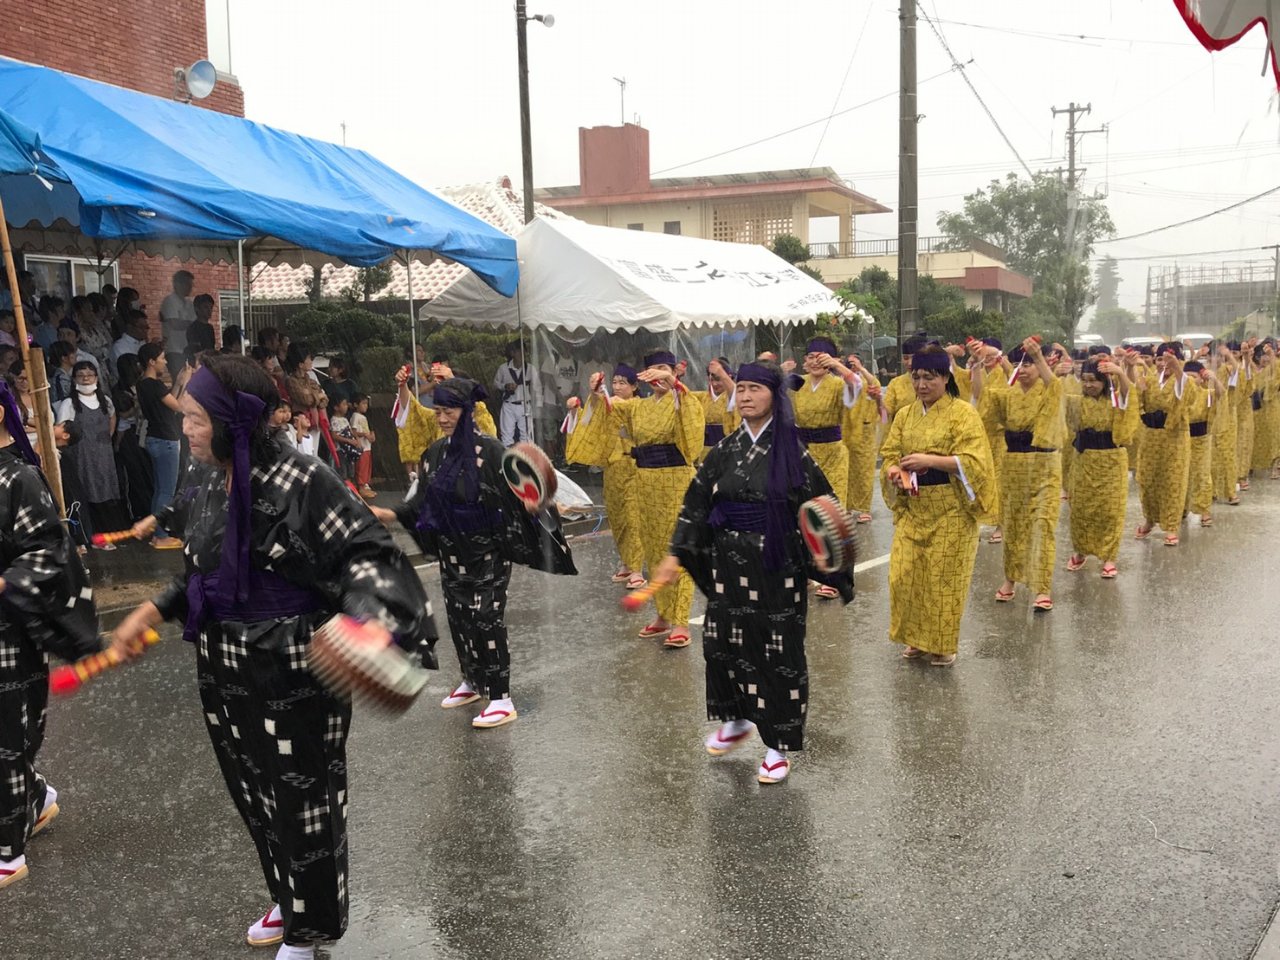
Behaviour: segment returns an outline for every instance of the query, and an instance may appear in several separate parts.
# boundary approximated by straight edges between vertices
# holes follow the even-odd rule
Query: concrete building
[[[1008,312],[1017,301],[1030,297],[1032,290],[1031,279],[1007,268],[1004,252],[994,245],[977,240],[957,250],[955,242],[944,236],[917,238],[918,274],[931,276],[941,283],[961,288],[967,306],[985,311]],[[880,267],[896,278],[898,262],[898,244],[896,239],[851,242],[847,244],[810,244],[810,265],[819,270],[828,285],[838,286],[858,276],[868,267]]]
[[[837,288],[869,266],[880,266],[896,277],[897,245],[895,240],[857,241],[856,216],[891,212],[890,208],[852,188],[829,167],[655,179],[650,178],[649,131],[636,124],[579,129],[580,184],[535,190],[538,201],[593,224],[735,242],[770,245],[778,235],[794,235],[810,248],[810,266],[819,270],[826,285]],[[1031,280],[1007,268],[1002,250],[980,241],[961,250],[949,249],[945,238],[929,237],[920,239],[919,271],[962,289],[968,306],[1006,312],[1013,302],[1031,295]],[[813,236],[834,234],[836,241],[816,242]]]
[[[1246,261],[1149,266],[1145,308],[1142,319],[1142,332],[1148,335],[1173,336],[1189,331],[1217,334],[1240,318],[1252,315],[1256,319],[1247,329],[1270,333],[1272,325],[1270,317],[1280,291],[1275,260],[1269,258]],[[1256,318],[1266,315],[1267,319],[1259,325]]]
[[[232,74],[225,42],[210,56],[208,39],[211,29],[224,39],[227,34],[227,6],[220,0],[143,0],[105,5],[94,0],[5,0],[4,27],[0,32],[0,55],[162,97],[176,97],[174,70],[202,59],[212,59],[219,72],[216,86],[208,99],[193,101],[193,106],[237,116],[244,116],[243,92]],[[26,268],[35,273],[38,292],[72,296],[95,292],[105,283],[136,288],[155,325],[162,300],[171,290],[171,275],[180,268],[195,274],[195,292],[213,294],[221,312],[223,297],[236,297],[237,279],[234,265],[195,264],[125,253],[99,274],[97,262],[27,249],[22,252]]]
[[[735,242],[770,245],[778,235],[793,235],[808,244],[812,220],[833,218],[839,236],[851,243],[855,235],[855,215],[890,212],[889,208],[851,188],[829,167],[706,176],[650,179],[649,131],[633,123],[620,127],[579,128],[580,185],[537,189],[536,200],[593,224]]]

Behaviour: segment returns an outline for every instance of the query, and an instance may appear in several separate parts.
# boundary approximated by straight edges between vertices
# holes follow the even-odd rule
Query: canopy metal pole
[[[238,291],[241,334],[241,354],[244,355],[245,351],[246,332],[245,287],[244,241],[241,239],[237,241],[238,271]]]
[[[531,442],[538,445],[538,418],[542,402],[539,372],[539,348],[536,333],[531,320],[529,332],[531,350],[525,351],[525,342],[524,327],[520,309],[520,293],[518,284],[516,294],[518,326],[522,353],[525,359],[525,393],[528,410],[526,414],[526,425],[529,429]],[[534,391],[535,382],[540,387]],[[533,373],[528,374],[531,365]]]
[[[414,301],[412,271],[412,259],[410,251],[406,250],[404,256],[407,273],[407,288],[411,337],[411,367],[413,372],[414,392],[415,397],[420,397],[419,366],[417,355],[416,318],[414,311]]]
[[[42,350],[30,348],[21,294],[2,202],[0,202],[0,247],[9,284],[15,317],[17,338],[23,362],[23,368],[27,373],[36,407],[34,412],[41,455],[41,467],[53,493],[62,518],[67,516],[54,431],[53,415],[49,398],[49,384]]]

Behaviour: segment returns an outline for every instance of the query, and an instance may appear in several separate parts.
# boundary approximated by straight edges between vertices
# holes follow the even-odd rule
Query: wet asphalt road
[[[633,635],[646,620],[619,610],[608,536],[574,541],[582,577],[564,580],[517,569],[510,608],[518,723],[495,731],[472,731],[469,708],[444,713],[436,704],[456,677],[451,646],[423,701],[398,721],[358,712],[351,742],[351,931],[324,954],[334,958],[1107,958],[1248,958],[1280,898],[1280,783],[1274,734],[1280,690],[1276,643],[1280,485],[1262,481],[1239,508],[1220,507],[1215,528],[1187,530],[1181,548],[1126,541],[1117,582],[1100,581],[1095,560],[1082,574],[1058,573],[1055,612],[1033,615],[1026,595],[1005,606],[989,599],[1000,581],[999,547],[982,546],[957,666],[949,671],[903,662],[887,639],[886,566],[863,571],[855,604],[812,611],[809,745],[782,786],[756,784],[757,744],[719,761],[705,756],[700,648],[671,653]],[[61,793],[62,817],[30,847],[31,878],[0,895],[3,960],[272,957],[243,945],[243,930],[268,904],[251,845],[225,793],[200,721],[191,650],[172,636],[139,663],[54,706],[43,767]],[[887,553],[892,529],[880,504],[861,553],[868,561]]]

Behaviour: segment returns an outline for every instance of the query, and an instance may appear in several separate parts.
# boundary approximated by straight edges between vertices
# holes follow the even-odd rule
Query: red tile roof
[[[436,190],[439,195],[513,237],[523,225],[523,198],[514,188],[508,176],[495,181]],[[312,268],[281,265],[252,269],[252,296],[255,301],[301,302],[307,299],[307,286],[312,276]],[[415,301],[436,297],[467,273],[467,268],[443,258],[433,257],[426,252],[416,254],[412,266],[413,294]],[[321,273],[322,297],[336,298],[357,281],[357,267],[326,264]],[[375,294],[375,299],[408,299],[408,272],[403,262],[394,259],[390,263],[392,279],[387,287]],[[574,219],[566,214],[535,202],[535,214],[551,219]]]

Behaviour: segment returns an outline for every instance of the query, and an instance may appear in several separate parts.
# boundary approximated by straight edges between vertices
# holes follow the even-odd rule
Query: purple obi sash
[[[838,425],[828,427],[814,428],[797,428],[797,432],[802,442],[807,444],[839,442],[842,438],[842,428]]]
[[[1033,431],[1011,431],[1005,430],[1005,438],[1007,451],[1011,453],[1040,453],[1055,452],[1055,448],[1043,448],[1032,445]]]
[[[1147,427],[1151,429],[1164,429],[1167,419],[1167,412],[1162,410],[1155,410],[1140,415],[1141,422]]]
[[[1189,423],[1189,433],[1192,438],[1203,437],[1208,436],[1209,427],[1209,423],[1206,419],[1201,421],[1194,421]]]
[[[650,444],[635,446],[632,450],[632,454],[639,468],[654,469],[658,468],[686,466],[687,462],[675,444]]]
[[[432,499],[429,495],[416,525],[418,530],[440,533],[480,533],[490,531],[501,526],[503,521],[502,514],[491,509],[483,503],[450,502],[445,509],[444,516],[439,516],[440,512],[439,507],[431,503]]]
[[[704,446],[714,446],[724,439],[725,435],[724,427],[722,423],[707,423],[704,428]]]
[[[1263,391],[1254,391],[1250,397],[1252,410],[1256,411],[1261,410],[1263,405]]]
[[[1078,452],[1082,453],[1086,450],[1106,450],[1117,449],[1114,442],[1112,431],[1108,430],[1097,430],[1090,428],[1083,428],[1077,432],[1073,445]]]
[[[945,471],[931,468],[916,473],[916,483],[917,487],[948,484],[952,475]]]
[[[188,610],[184,626],[184,639],[193,642],[197,639],[201,628],[210,620],[233,620],[247,622],[289,618],[315,612],[323,607],[320,594],[297,585],[270,571],[254,570],[250,579],[250,596],[244,603],[225,604],[218,596],[219,574],[215,572],[207,575],[195,574],[188,579],[186,590]]]
[[[742,502],[727,500],[717,500],[708,518],[709,525],[716,528],[764,534],[766,525],[767,510],[765,503]]]

